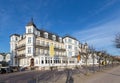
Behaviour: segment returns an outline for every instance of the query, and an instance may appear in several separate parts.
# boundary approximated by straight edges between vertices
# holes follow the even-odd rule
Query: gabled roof
[[[17,36],[21,37],[20,36],[19,34],[13,34],[11,35],[10,36],[10,37],[14,35]]]
[[[78,41],[80,41],[76,39],[76,38],[69,35],[65,35],[63,38],[69,37],[70,38]]]

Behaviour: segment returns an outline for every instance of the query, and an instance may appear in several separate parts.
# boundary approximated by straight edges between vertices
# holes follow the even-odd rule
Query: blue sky
[[[120,0],[0,0],[0,48],[0,52],[9,52],[9,36],[14,33],[23,34],[25,31],[25,26],[30,20],[32,16],[33,18],[35,23],[39,29],[43,28],[49,31],[51,31],[60,35],[60,36],[64,36],[65,34],[69,34],[75,37],[80,40],[81,43],[87,42],[91,45],[92,45],[98,50],[104,50],[108,51],[108,53],[116,55],[120,55],[120,51],[114,47],[114,40],[115,34],[120,32]]]

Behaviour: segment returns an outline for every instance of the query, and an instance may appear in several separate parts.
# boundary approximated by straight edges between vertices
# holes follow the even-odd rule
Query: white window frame
[[[54,35],[52,35],[52,39],[55,41],[56,40],[56,36]]]
[[[48,33],[46,31],[44,34],[45,39],[46,38],[48,38]]]
[[[28,44],[30,44],[32,40],[32,38],[30,37],[28,37]]]
[[[62,38],[60,36],[59,38],[59,42],[61,43],[62,42]]]
[[[32,33],[32,29],[30,27],[28,30],[28,33]]]
[[[31,47],[28,47],[27,51],[29,55],[30,54],[32,53]]]

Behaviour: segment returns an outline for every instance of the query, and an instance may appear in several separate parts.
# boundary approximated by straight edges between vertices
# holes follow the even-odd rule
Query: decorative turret
[[[30,22],[26,25],[26,57],[33,57],[35,55],[34,52],[35,54],[34,49],[35,51],[34,44],[36,43],[35,39],[36,41],[36,37],[35,37],[37,30],[36,31],[36,26],[33,21],[33,17]]]
[[[28,21],[28,24],[26,26],[26,33],[28,34],[31,33],[29,34],[34,33],[35,33],[36,29],[36,26],[33,21],[33,17],[29,23]]]

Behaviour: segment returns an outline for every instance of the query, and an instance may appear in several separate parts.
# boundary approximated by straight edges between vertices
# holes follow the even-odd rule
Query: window
[[[41,41],[41,45],[43,45],[44,47],[45,43],[44,41],[43,41]]]
[[[28,37],[28,43],[31,43],[31,37]]]
[[[46,42],[46,45],[49,46],[49,42]]]
[[[24,65],[28,64],[27,63],[25,58],[24,61]]]
[[[52,39],[55,41],[56,40],[56,36],[54,35],[52,35]]]
[[[62,45],[59,45],[59,49],[62,49]]]
[[[65,39],[65,42],[67,42],[67,39]]]
[[[38,30],[37,35],[40,36],[40,32]]]
[[[72,56],[72,52],[69,52],[68,56]]]
[[[31,47],[28,47],[28,54],[31,54]]]
[[[17,36],[16,38],[16,42],[18,40]]]
[[[70,45],[68,45],[68,49],[72,49],[72,46]]]
[[[59,41],[60,42],[62,42],[62,38],[60,36]]]
[[[54,44],[54,47],[57,48],[57,46],[58,45]]]
[[[67,41],[70,43],[72,43],[72,40],[70,39]]]
[[[44,54],[47,54],[47,50],[44,50]]]
[[[45,38],[48,38],[48,33],[45,32],[44,35]]]
[[[58,51],[57,50],[56,55],[58,55]]]
[[[45,54],[46,50],[43,50],[43,54]]]
[[[42,59],[41,63],[44,64],[44,61]]]
[[[28,28],[28,33],[32,33],[30,28],[29,30]]]
[[[77,50],[77,47],[74,47],[74,50]]]
[[[47,54],[49,54],[49,50],[47,50]]]
[[[45,50],[41,49],[41,54],[45,53],[43,51]]]
[[[38,47],[38,55],[40,55],[40,49]]]
[[[38,45],[40,45],[40,40],[37,40],[36,43]]]
[[[75,44],[78,45],[78,41],[74,41]]]

